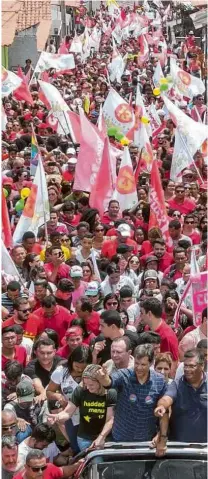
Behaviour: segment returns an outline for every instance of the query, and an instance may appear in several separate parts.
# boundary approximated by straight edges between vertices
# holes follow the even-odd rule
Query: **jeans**
[[[17,432],[16,437],[18,444],[19,444],[32,434],[32,429],[30,425],[27,425],[25,431],[21,431]]]
[[[74,426],[71,419],[70,419],[65,422],[65,427],[68,438],[69,436],[70,444],[72,449],[75,454],[78,454],[80,451],[77,441],[78,425],[76,426]]]
[[[80,451],[82,451],[88,448],[89,448],[92,443],[92,441],[88,439],[82,438],[78,436],[77,439],[77,441]]]

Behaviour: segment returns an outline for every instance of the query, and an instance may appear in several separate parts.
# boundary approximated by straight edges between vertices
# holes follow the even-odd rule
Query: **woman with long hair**
[[[30,254],[27,254],[23,263],[23,272],[25,280],[28,281],[31,279],[31,271],[36,267],[37,267],[41,266],[41,262],[39,257],[37,254],[33,253],[28,253]]]
[[[47,388],[46,393],[48,400],[57,400],[62,407],[66,407],[71,398],[74,391],[77,387],[81,380],[83,372],[87,365],[91,363],[92,358],[90,349],[85,345],[81,345],[76,348],[65,362],[57,367],[51,376],[51,379]],[[77,434],[79,422],[79,411],[75,409],[74,413],[65,423],[65,429],[70,441],[70,443],[74,453],[79,453],[79,448],[77,442]]]
[[[89,224],[90,232],[93,233],[95,229],[96,225],[98,225],[100,222],[100,216],[99,211],[95,208],[90,208],[86,210],[85,210],[82,215],[80,219],[80,222],[86,222]]]
[[[111,310],[115,310],[119,311],[119,307],[120,307],[119,303],[119,299],[117,295],[112,293],[108,293],[104,298],[103,303],[104,310],[108,310],[107,311]]]

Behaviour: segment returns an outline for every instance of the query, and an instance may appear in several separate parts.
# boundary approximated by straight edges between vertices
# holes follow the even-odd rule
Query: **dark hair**
[[[163,361],[167,363],[170,368],[171,368],[172,364],[172,362],[171,353],[165,352],[167,353],[161,353],[157,354],[155,359],[154,370],[155,368],[158,364],[158,363],[163,362]]]
[[[153,331],[146,331],[148,332],[144,332],[139,335],[138,344],[138,345],[149,344],[160,344],[161,342],[161,338],[159,334]]]
[[[114,263],[110,263],[107,267],[106,271],[108,276],[110,276],[112,274],[116,273],[120,273],[120,270],[118,266]]]
[[[65,363],[62,365],[64,366],[68,369],[67,370],[64,375],[65,376],[71,373],[73,369],[73,362],[83,363],[90,364],[92,363],[92,353],[88,345],[80,345],[72,351],[72,352]]]
[[[155,239],[155,241],[153,242],[153,246],[155,246],[155,244],[160,244],[161,246],[165,246],[165,242],[163,238],[159,238]]]
[[[46,423],[42,423],[35,426],[34,430],[32,432],[31,437],[39,441],[47,441],[48,443],[49,444],[56,440],[56,434],[53,428],[47,424]]]
[[[86,222],[88,223],[90,232],[93,233],[95,226],[96,221],[95,220],[96,215],[100,213],[99,212],[96,208],[90,208],[86,210],[85,210],[82,215],[80,219],[81,222]]]
[[[121,319],[120,315],[118,311],[103,311],[100,316],[101,318],[107,326],[111,326],[114,325],[118,328],[120,329],[121,327]]]
[[[89,224],[85,221],[81,221],[77,226],[77,231],[83,227],[87,228],[89,232],[90,227],[89,229]]]
[[[179,246],[175,247],[173,250],[173,255],[175,259],[176,254],[183,253],[186,255],[186,253],[185,249]]]
[[[151,312],[156,318],[161,318],[162,312],[162,305],[160,301],[157,298],[153,297],[152,298],[148,298],[141,302],[141,306],[145,311],[145,313]]]
[[[19,363],[19,362],[15,360],[11,360],[6,363],[4,370],[5,376],[6,374],[7,379],[12,380],[16,379],[23,374],[23,365]]]
[[[73,292],[74,290],[74,286],[72,282],[68,279],[67,278],[63,278],[59,280],[57,287],[57,289],[63,292]]]
[[[27,465],[29,464],[30,460],[37,459],[41,459],[45,458],[45,455],[43,451],[38,449],[33,449],[27,454],[26,459],[25,461]]]
[[[28,239],[32,239],[30,238],[34,239],[35,238],[35,234],[33,232],[29,231],[28,231],[24,233],[22,237],[22,241],[24,241]]]
[[[132,346],[130,338],[127,336],[123,335],[122,337],[116,338],[112,341],[112,344],[117,343],[121,341],[123,341],[125,343],[126,347],[126,351],[132,350]]]
[[[93,271],[94,273],[93,268],[93,267],[90,261],[86,261],[84,262],[81,263],[82,270],[84,266],[85,267],[89,267],[90,271],[91,271],[91,275],[93,275]]]
[[[23,334],[24,332],[24,330],[22,326],[18,324],[15,324],[13,325],[14,331],[16,334]]]
[[[35,351],[41,346],[53,346],[54,350],[55,348],[55,343],[52,339],[48,338],[44,339],[40,338],[39,339],[38,338],[36,342],[35,340],[34,347],[34,351]]]
[[[50,296],[45,297],[42,302],[42,307],[49,308],[56,305],[56,300],[55,296],[51,295],[48,295]]]
[[[62,210],[63,212],[67,211],[65,212],[74,211],[75,209],[75,204],[73,202],[69,201],[68,201],[64,203]]]
[[[83,240],[85,238],[89,239],[93,239],[93,234],[88,232],[86,232],[83,237]]]
[[[7,326],[2,328],[2,334],[1,332],[2,336],[7,333],[11,332],[15,333],[14,325],[12,326]]]
[[[180,247],[184,249],[186,251],[189,247],[190,249],[191,243],[191,242],[185,239],[180,239],[178,242],[178,247]]]
[[[184,361],[187,357],[187,359],[197,357],[197,363],[200,364],[204,364],[204,355],[200,349],[194,348],[196,349],[187,350],[184,354]]]
[[[148,357],[149,363],[152,363],[154,358],[154,349],[152,345],[150,344],[144,344],[136,347],[134,351],[134,358],[137,359],[141,359],[145,357]]]
[[[164,285],[168,287],[170,289],[168,290],[176,289],[177,285],[177,284],[173,282],[169,279],[165,277],[163,277],[161,281],[161,286]]]
[[[115,199],[111,199],[108,204],[108,208],[112,203],[116,202],[119,206],[119,201]]]
[[[46,289],[47,289],[48,285],[48,284],[47,280],[43,279],[37,279],[34,283],[34,287],[37,286],[41,286]]]
[[[81,304],[81,310],[84,312],[88,311],[87,312],[91,313],[93,309],[92,305],[88,297],[83,297],[85,296],[81,297],[77,300],[77,304],[79,301]]]
[[[181,228],[181,224],[179,220],[175,219],[174,219],[170,221],[169,224],[169,228],[176,228],[174,229],[179,230]]]
[[[113,293],[108,293],[104,298],[103,302],[103,306],[105,310],[106,304],[109,300],[114,299],[118,302],[118,310],[119,308],[119,299],[117,295]]]
[[[197,344],[197,349],[208,349],[208,339],[204,339],[200,340]]]
[[[14,291],[19,290],[20,292],[21,287],[20,283],[16,281],[10,281],[7,286],[7,292],[8,290],[10,291]]]
[[[120,290],[119,292],[120,296],[120,298],[124,299],[123,298],[131,297],[133,296],[133,292],[131,288],[127,286],[123,286]]]

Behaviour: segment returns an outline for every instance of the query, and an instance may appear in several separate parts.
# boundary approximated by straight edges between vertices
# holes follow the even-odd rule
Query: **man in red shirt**
[[[118,226],[118,227],[116,231],[118,236],[116,239],[112,240],[108,240],[104,241],[101,251],[101,256],[106,257],[110,259],[112,258],[112,256],[116,255],[118,246],[122,244],[126,244],[133,247],[132,254],[137,254],[138,250],[138,246],[136,242],[130,238],[131,234],[131,228],[128,224],[124,223],[123,223]]]
[[[89,297],[81,296],[76,302],[75,308],[76,312],[76,313],[72,315],[72,319],[79,318],[84,320],[86,324],[86,328],[88,332],[91,332],[94,333],[96,337],[100,332],[100,316],[98,312],[94,311],[93,312],[93,307],[91,303],[88,298]]]
[[[175,195],[172,199],[168,200],[169,207],[174,210],[176,210],[185,215],[192,212],[195,208],[196,206],[195,201],[185,197],[185,189],[183,185],[184,184],[180,184],[175,187]]]
[[[54,283],[57,284],[60,279],[69,277],[70,267],[64,263],[64,256],[61,247],[57,246],[52,246],[50,250],[51,258],[51,262],[45,264],[44,267],[45,270],[49,281]]]
[[[62,357],[66,359],[71,355],[72,351],[82,344],[83,340],[83,329],[77,326],[71,326],[66,332],[65,336],[66,340],[66,344],[57,350],[57,355]]]
[[[13,479],[54,479],[71,477],[76,471],[81,464],[82,460],[79,461],[72,465],[62,466],[63,467],[58,467],[51,463],[47,462],[46,456],[45,456],[43,451],[39,449],[30,449],[30,451],[26,457],[26,462],[25,466],[23,470],[17,474],[13,476]]]
[[[22,326],[24,330],[24,336],[34,340],[37,335],[41,333],[44,329],[44,323],[42,319],[38,315],[31,313],[31,308],[28,299],[19,297],[14,301],[13,306],[15,311],[14,315],[10,317],[10,318],[3,322],[2,327],[3,328],[17,324]]]
[[[101,221],[102,224],[105,224],[113,226],[115,222],[116,221],[120,218],[119,211],[120,208],[119,203],[117,200],[110,200],[108,207],[108,211],[104,213],[102,218]]]
[[[159,239],[156,239],[153,245],[153,252],[152,254],[158,258],[158,271],[164,272],[172,263],[173,265],[173,258],[172,254],[171,254],[166,251],[166,247],[165,242],[162,238],[157,238]],[[145,255],[140,258],[142,264],[145,265],[146,261],[146,260],[149,255]]]
[[[35,234],[33,232],[29,231],[28,231],[26,232],[25,232],[22,238],[22,244],[28,254],[30,253],[34,253],[38,254],[40,253],[42,249],[40,244],[36,242]]]
[[[152,298],[145,299],[141,304],[141,313],[140,317],[143,324],[147,325],[153,331],[160,335],[161,339],[160,350],[162,352],[170,352],[172,356],[173,361],[172,374],[173,374],[177,366],[178,358],[178,341],[176,335],[169,325],[168,325],[161,319],[162,311],[162,303],[156,298],[150,297]]]
[[[44,325],[44,329],[49,328],[55,330],[59,336],[59,341],[61,345],[61,340],[65,335],[67,329],[72,319],[72,316],[68,310],[62,306],[57,305],[55,297],[53,295],[49,295],[44,299],[42,303],[42,307],[36,310],[36,314],[42,321]]]
[[[183,270],[185,265],[187,261],[187,257],[186,252],[183,248],[179,247],[176,247],[173,252],[173,255],[175,263],[167,268],[164,272],[164,277],[166,277],[170,279],[174,282],[176,280],[183,277]]]
[[[2,329],[2,371],[4,370],[5,366],[8,361],[15,360],[17,361],[25,367],[26,367],[26,359],[27,355],[26,350],[24,347],[16,345],[17,337],[15,332],[12,326],[9,326]]]

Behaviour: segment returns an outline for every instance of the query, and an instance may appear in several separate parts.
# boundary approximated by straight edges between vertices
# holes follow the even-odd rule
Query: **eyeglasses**
[[[104,228],[98,228],[100,229],[96,229],[95,232],[103,232],[104,230]]]
[[[33,472],[35,472],[44,471],[47,467],[47,465],[43,465],[45,466],[39,466],[35,467],[29,466]]]
[[[5,432],[6,431],[13,429],[17,427],[17,424],[15,423],[12,424],[7,426],[3,426],[2,424],[2,428]]]
[[[185,224],[194,224],[194,221],[185,221]]]
[[[130,263],[133,264],[139,264],[139,261],[134,260],[130,260]]]
[[[118,304],[115,300],[114,302],[108,303],[105,305],[110,306],[117,306]]]
[[[188,365],[184,364],[184,369],[189,369],[193,370],[197,368],[198,367],[198,363],[195,365]]]
[[[28,309],[20,310],[18,311],[24,314],[28,312],[31,312],[31,308],[26,308]]]

